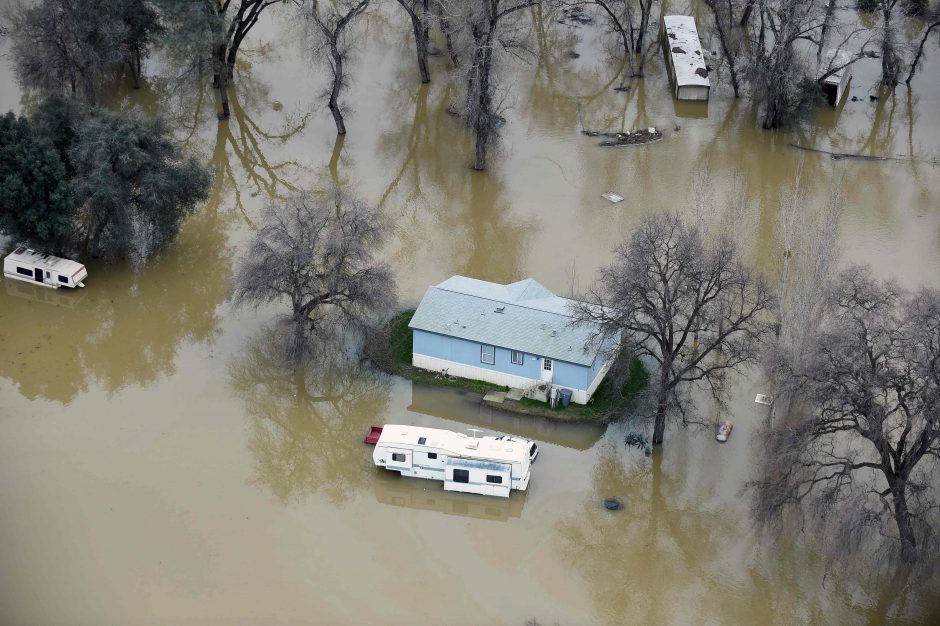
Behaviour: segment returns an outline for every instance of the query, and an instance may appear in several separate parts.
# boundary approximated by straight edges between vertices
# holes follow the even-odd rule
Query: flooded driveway
[[[331,118],[318,99],[324,80],[311,66],[302,35],[276,14],[255,34],[236,76],[232,120],[216,121],[211,91],[178,99],[156,90],[126,94],[133,102],[171,116],[189,146],[211,160],[217,177],[210,201],[187,221],[179,238],[141,272],[90,263],[86,290],[66,293],[3,280],[0,292],[0,622],[23,624],[493,623],[498,624],[657,624],[930,623],[940,615],[939,582],[865,576],[865,571],[831,571],[811,537],[792,532],[777,542],[754,529],[741,491],[755,464],[750,441],[766,409],[752,400],[763,387],[758,372],[738,380],[730,407],[736,426],[730,443],[719,447],[707,433],[675,430],[652,458],[623,446],[623,428],[563,425],[494,412],[473,395],[391,379],[344,353],[325,354],[316,368],[297,372],[282,367],[264,337],[275,311],[235,311],[228,299],[231,272],[265,200],[297,189],[342,184],[380,207],[396,228],[384,255],[396,269],[402,305],[415,304],[428,286],[457,273],[500,282],[532,276],[559,294],[584,288],[643,215],[664,210],[692,211],[691,174],[706,166],[715,195],[714,223],[723,218],[735,179],[745,181],[747,206],[734,228],[753,265],[773,278],[779,267],[778,203],[781,190],[801,170],[810,212],[823,211],[833,181],[843,186],[846,202],[839,238],[844,262],[866,262],[907,286],[940,285],[940,171],[940,89],[929,73],[940,60],[932,48],[913,87],[871,102],[878,61],[860,63],[850,90],[861,99],[824,112],[807,131],[760,132],[754,112],[719,89],[705,107],[671,100],[660,57],[653,57],[647,78],[624,93],[612,90],[622,80],[591,29],[582,29],[583,41],[548,19],[531,24],[543,56],[532,64],[512,63],[502,72],[511,106],[489,173],[472,172],[469,136],[447,109],[456,92],[445,80],[445,61],[432,62],[433,83],[420,87],[402,14],[371,15],[353,66],[348,136],[337,144]],[[408,423],[451,429],[481,428],[536,438],[542,450],[528,491],[505,500],[448,493],[430,481],[403,479],[375,469],[362,437],[371,424]],[[604,149],[579,133],[580,124],[593,128],[663,127],[666,139],[650,146]],[[793,148],[792,143],[833,151],[899,156],[891,161],[838,160]],[[5,56],[0,70],[2,110],[22,108]],[[612,514],[600,505],[607,495],[625,500],[625,510]],[[627,197],[618,205],[600,197],[607,190]]]

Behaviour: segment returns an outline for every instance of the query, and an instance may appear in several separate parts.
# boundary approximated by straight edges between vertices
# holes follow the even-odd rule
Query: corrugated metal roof
[[[409,325],[413,329],[417,329],[587,366],[591,366],[599,350],[598,346],[592,344],[586,352],[584,347],[590,342],[593,327],[589,325],[573,325],[568,309],[574,301],[557,296],[532,278],[507,285],[503,285],[460,276],[454,276],[428,289]]]
[[[672,60],[677,84],[681,86],[709,86],[708,72],[702,50],[694,18],[690,16],[679,15],[663,16],[663,23]]]

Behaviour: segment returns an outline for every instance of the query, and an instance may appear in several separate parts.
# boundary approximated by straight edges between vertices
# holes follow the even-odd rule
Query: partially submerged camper
[[[372,457],[376,465],[407,476],[444,481],[444,490],[509,497],[511,489],[526,490],[529,481],[531,465],[538,453],[538,446],[533,442],[504,435],[477,437],[440,429],[401,425],[384,425]]]
[[[682,15],[674,15],[662,17],[663,29],[662,38],[665,56],[673,84],[675,98],[682,100],[708,101],[710,85],[706,63],[703,54],[694,18]]]
[[[5,277],[16,279],[55,288],[62,287],[84,287],[83,281],[88,275],[87,271],[83,265],[74,261],[35,251],[21,246],[5,258],[3,268]]]
[[[836,68],[841,66],[841,69],[828,76],[823,82],[823,90],[830,106],[837,106],[848,92],[848,86],[852,76],[852,70],[853,66],[850,62],[849,55],[843,51],[828,50],[826,56],[828,68]]]

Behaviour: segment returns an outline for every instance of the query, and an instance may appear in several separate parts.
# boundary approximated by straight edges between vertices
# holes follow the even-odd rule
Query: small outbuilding
[[[675,98],[685,100],[708,101],[710,91],[709,72],[703,54],[694,17],[681,15],[663,16],[661,40],[664,47],[664,53],[672,84]]]
[[[427,290],[409,325],[413,335],[413,365],[419,368],[520,389],[527,393],[540,387],[546,392],[553,388],[570,390],[572,402],[586,404],[608,371],[617,340],[610,340],[603,346],[594,339],[597,328],[586,324],[573,324],[572,307],[575,301],[557,296],[532,278],[505,285],[459,276],[454,276]]]
[[[826,56],[828,68],[832,68],[842,66],[838,71],[828,76],[823,82],[822,87],[828,102],[829,106],[837,106],[848,92],[848,87],[852,77],[852,65],[848,54],[842,51],[828,50]]]

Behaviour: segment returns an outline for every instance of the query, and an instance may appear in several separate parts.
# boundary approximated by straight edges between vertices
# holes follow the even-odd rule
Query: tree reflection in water
[[[139,273],[122,266],[89,265],[88,287],[77,297],[58,306],[19,289],[0,291],[0,308],[7,330],[0,329],[0,376],[11,379],[27,399],[42,398],[68,403],[95,381],[113,393],[130,384],[146,385],[173,372],[176,354],[181,341],[211,344],[219,323],[217,308],[227,297],[232,255],[220,216],[210,207],[198,211],[187,220],[177,240]]]
[[[382,419],[387,407],[391,382],[389,378],[358,359],[345,338],[321,341],[302,364],[293,367],[285,361],[281,333],[271,327],[251,339],[229,368],[230,383],[244,402],[251,421],[250,447],[256,463],[252,483],[268,488],[281,503],[299,502],[315,492],[337,503],[345,501],[364,486],[374,470],[371,457],[361,440],[370,425]]]

